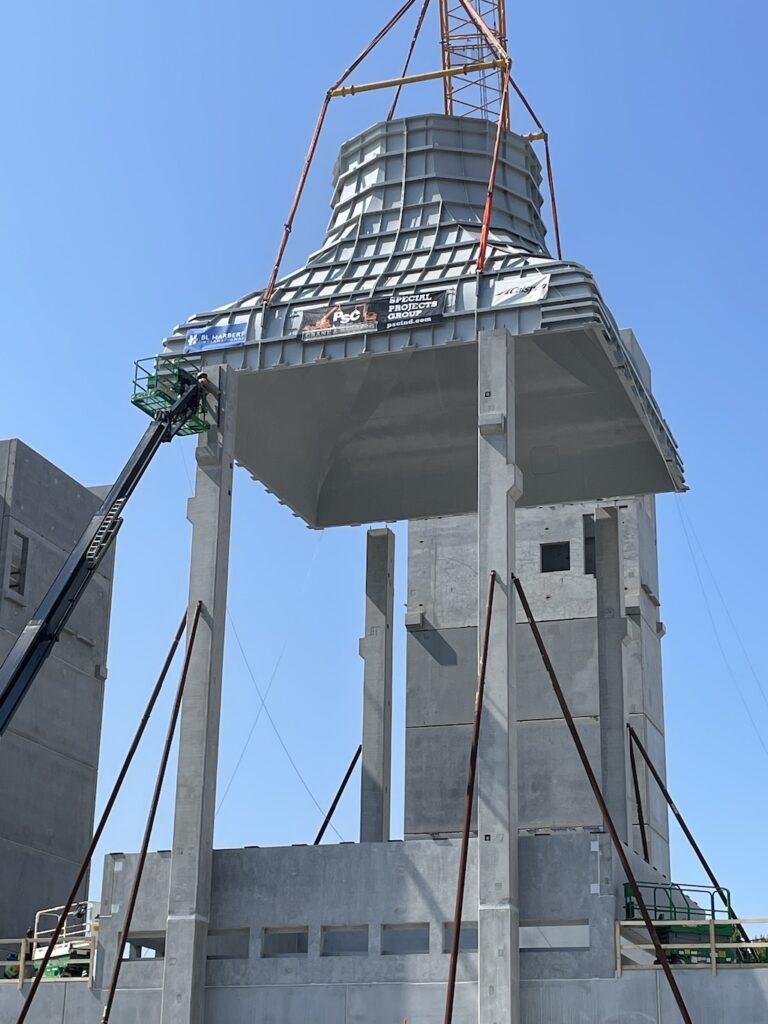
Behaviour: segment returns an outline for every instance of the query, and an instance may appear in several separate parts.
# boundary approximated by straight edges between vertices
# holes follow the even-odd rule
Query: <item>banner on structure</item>
[[[232,324],[221,324],[200,328],[194,328],[187,331],[184,350],[185,353],[195,353],[210,349],[241,346],[246,343],[247,322]]]
[[[301,338],[305,341],[341,335],[363,333],[411,327],[433,322],[443,316],[447,294],[443,291],[401,294],[384,298],[352,303],[331,303],[326,308],[304,311],[299,331]]]
[[[299,331],[301,337],[305,341],[341,335],[374,331],[378,330],[378,312],[375,308],[375,303],[366,301],[357,303],[334,303],[324,308],[304,311]]]
[[[444,314],[446,299],[446,291],[397,294],[380,301],[381,310],[380,314],[379,329],[384,330],[430,323],[440,319]]]
[[[492,306],[516,306],[539,303],[545,300],[547,296],[551,275],[536,273],[527,275],[521,275],[499,278],[495,281],[492,302]]]

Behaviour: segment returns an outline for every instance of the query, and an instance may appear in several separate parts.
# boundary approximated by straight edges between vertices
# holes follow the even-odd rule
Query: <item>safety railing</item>
[[[97,942],[97,915],[92,904],[84,902],[75,905],[67,915],[40,981],[83,981],[92,986]],[[0,983],[15,983],[20,989],[26,981],[33,979],[39,970],[64,908],[57,907],[40,911],[36,916],[33,937],[0,939]]]
[[[640,882],[638,885],[652,918],[672,920],[692,919],[699,918],[699,923],[710,918],[725,920],[734,918],[730,902],[730,892],[726,889],[721,889],[722,897],[715,887],[696,884],[670,883],[648,883]],[[625,882],[624,891],[625,915],[627,919],[641,918],[631,886]],[[723,897],[728,905],[723,905]]]
[[[187,358],[162,356],[156,356],[136,361],[134,373],[132,403],[154,418],[157,413],[169,410],[188,386],[190,381],[194,381],[200,371],[198,363]],[[180,436],[204,432],[209,426],[206,414],[205,394],[201,390],[197,407],[178,432]]]
[[[658,918],[652,922],[671,967],[675,969],[708,969],[714,974],[725,968],[768,968],[768,918],[741,919],[737,918],[694,918]],[[616,975],[631,970],[660,969],[660,965],[655,953],[654,945],[642,920],[632,919],[615,922]],[[760,936],[746,942],[739,931],[740,927],[759,932]]]
[[[58,981],[77,981],[87,983],[90,988],[93,983],[93,970],[96,953],[96,937],[94,933],[78,948],[55,951],[56,955],[52,958],[41,979],[43,983]],[[0,939],[0,984],[14,984],[20,988],[35,977],[40,962],[32,957],[35,949],[33,940],[25,938]]]

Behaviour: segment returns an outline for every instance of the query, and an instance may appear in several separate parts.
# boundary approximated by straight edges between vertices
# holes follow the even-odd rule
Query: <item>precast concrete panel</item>
[[[472,729],[471,721],[463,724],[423,727],[407,727],[405,740],[406,775],[404,832],[406,836],[422,836],[440,833],[461,833],[463,817]],[[471,827],[476,829],[476,806],[472,815]]]
[[[477,605],[475,591],[477,572],[477,521],[473,515],[439,518],[439,534],[435,532],[434,520],[414,520],[409,525],[408,584],[408,616],[423,629],[442,630],[452,628],[477,627]]]
[[[103,676],[95,672],[91,664],[89,671],[74,667],[59,657],[61,644],[56,646],[54,655],[49,656],[50,671],[39,674],[31,686],[26,699],[20,704],[9,730],[51,751],[67,757],[76,757],[79,762],[96,769],[98,762],[98,743],[93,741],[100,734],[103,690]],[[16,639],[15,635],[0,628],[0,660],[5,658]]]
[[[81,858],[88,841],[87,833],[91,824],[96,780],[96,766],[83,763],[71,754],[61,754],[9,729],[3,736],[3,757],[15,776],[13,785],[3,783],[3,798],[0,802],[0,835],[21,849],[28,847],[76,864]],[[66,889],[67,870],[63,868],[61,886]],[[30,808],[30,796],[34,792],[35,806]],[[36,779],[45,780],[45,785],[34,785]],[[70,820],[77,824],[77,828],[67,825]]]
[[[285,985],[251,987],[243,985],[235,987],[213,986],[205,990],[205,1021],[232,1024],[344,1024],[349,1019],[346,1012],[347,990],[345,985]]]
[[[564,721],[561,719],[518,723],[518,759],[520,780],[519,801],[521,828],[539,828],[602,827],[602,819],[573,742]],[[576,719],[576,727],[584,745],[591,764],[600,781],[600,728],[596,718]]]
[[[598,656],[596,619],[592,617],[543,621],[540,626],[541,634],[562,686],[572,714],[577,717],[596,717],[599,713],[599,701],[597,671]],[[517,662],[519,677],[519,722],[562,718],[550,681],[528,623],[517,623],[518,643]]]
[[[660,638],[656,630],[650,626],[645,620],[641,619],[640,635],[643,676],[644,709],[645,713],[659,731],[663,732],[664,724],[663,701],[663,691]]]
[[[679,1012],[659,970],[628,972],[617,978],[568,978],[522,979],[521,986],[522,1013],[526,1024],[630,1024],[678,1024]],[[341,1011],[331,986],[296,985],[294,998],[299,1006],[316,991],[316,1024],[400,1024],[403,1019],[441,1024],[444,983],[386,985],[368,984],[339,986],[343,994]],[[768,1013],[768,978],[763,970],[719,971],[715,978],[702,970],[675,974],[695,1024],[728,1024],[736,1019],[744,1024],[761,1024]],[[99,1024],[101,993],[76,983],[42,986],[28,1019],[31,1024]],[[206,992],[206,1024],[293,1024],[293,1020],[274,1014],[285,1007],[284,997],[259,999],[259,986],[236,996],[227,989],[209,988]],[[111,1019],[117,1024],[156,1024],[158,992],[122,989]],[[457,986],[454,1024],[477,1024],[476,983],[460,982]],[[0,1020],[15,1021],[24,998],[14,985],[0,987]]]
[[[401,985],[383,986],[350,986],[348,990],[348,1000],[346,1024],[388,1024],[405,1020],[429,1024],[442,1024],[444,1017],[445,984],[421,984],[416,986]],[[453,1024],[478,1024],[477,984],[457,982],[453,1013]]]
[[[95,799],[114,554],[110,552],[87,588],[82,601],[19,708],[0,745],[0,769],[4,795],[0,811],[0,840],[4,877],[15,880],[0,891],[0,933],[7,937],[26,934],[37,911],[63,902],[90,837]],[[19,440],[0,441],[0,657],[5,657],[53,581],[78,537],[100,505],[100,499]],[[19,556],[18,538],[23,538],[23,553],[11,580],[11,561]]]
[[[522,579],[536,580],[541,572],[541,544],[566,542],[570,545],[571,570],[577,570],[580,566],[583,575],[583,520],[585,509],[581,504],[552,506],[548,505],[527,509],[518,516],[519,542],[517,573]],[[594,595],[594,582],[588,578],[580,580],[585,586],[585,595]],[[567,578],[572,584],[580,579],[569,571]],[[557,611],[546,617],[559,617]],[[552,577],[560,577],[559,573],[552,573]],[[574,615],[572,608],[566,617]]]
[[[565,572],[554,572],[541,573],[540,564],[534,572],[519,573],[534,617],[537,623],[557,622],[579,618],[595,618],[597,614],[595,577],[582,574],[575,568]],[[518,613],[518,623],[528,625],[523,613],[519,608]],[[538,543],[539,555],[542,544]],[[553,513],[552,518],[556,520],[557,516]]]
[[[406,726],[430,726],[467,724],[472,722],[477,678],[477,627],[468,627],[433,629],[414,629],[407,631],[406,652],[408,667],[407,680]]]
[[[79,538],[85,526],[100,505],[100,501],[88,487],[83,486],[19,440],[3,442],[13,447],[11,458],[12,470],[8,477],[9,488],[6,492],[9,513],[27,528],[63,551],[69,552]]]

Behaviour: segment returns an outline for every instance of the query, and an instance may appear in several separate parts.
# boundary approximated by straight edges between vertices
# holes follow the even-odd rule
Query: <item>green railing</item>
[[[169,409],[189,385],[190,379],[195,380],[200,369],[196,363],[188,359],[173,356],[157,356],[140,360],[135,363],[133,386],[132,403],[153,418],[157,412]],[[185,435],[203,433],[210,425],[206,413],[205,393],[201,392],[197,410],[178,431],[179,435]]]
[[[733,918],[729,889],[722,889],[727,901],[725,906],[716,888],[700,885],[687,885],[675,883],[638,883],[641,893],[652,919],[676,921],[699,919],[703,921]],[[638,919],[641,917],[630,883],[624,883],[625,915],[627,920]]]
[[[673,883],[640,883],[639,888],[655,926],[660,940],[667,950],[670,962],[691,965],[712,962],[713,957],[721,964],[764,962],[765,948],[753,949],[735,924],[729,890],[723,889],[722,894],[714,887]],[[635,921],[640,929],[644,927],[638,905],[629,882],[624,884],[625,926]]]

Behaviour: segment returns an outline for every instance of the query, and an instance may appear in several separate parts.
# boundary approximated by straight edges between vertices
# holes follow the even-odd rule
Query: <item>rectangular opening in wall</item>
[[[207,960],[247,959],[249,955],[250,929],[209,929],[207,940]]]
[[[25,593],[27,569],[29,539],[18,531],[14,531],[11,538],[11,555],[8,588],[21,596]]]
[[[368,954],[368,925],[361,926],[323,926],[321,938],[321,956],[364,955]]]
[[[594,516],[586,515],[583,518],[584,554],[584,573],[595,576],[596,574],[595,549],[595,527]]]
[[[400,955],[429,953],[429,925],[425,923],[416,924],[386,924],[382,926],[381,941],[381,953],[387,955]]]
[[[570,542],[561,542],[541,544],[541,573],[570,571]]]
[[[306,956],[308,951],[308,927],[293,927],[291,928],[265,928],[262,935],[262,957],[293,957]]]
[[[462,922],[459,937],[459,951],[477,951],[478,947],[478,926],[477,922]],[[443,934],[443,950],[446,954],[451,952],[453,937],[453,922],[444,923]]]
[[[540,923],[530,922],[520,925],[519,933],[520,949],[530,950],[549,949],[588,949],[590,945],[590,932],[589,923],[585,920],[580,921],[549,923]]]
[[[143,933],[129,933],[128,938],[123,947],[122,959],[134,961],[139,960],[163,960],[165,955],[165,932],[145,932]]]

